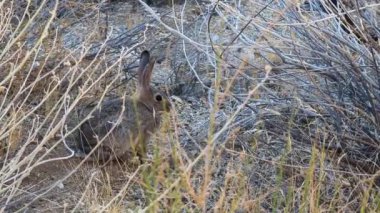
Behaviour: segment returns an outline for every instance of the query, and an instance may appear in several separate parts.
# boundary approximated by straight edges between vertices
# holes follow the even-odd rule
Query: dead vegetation
[[[379,36],[380,5],[375,1],[367,1],[362,4],[343,4],[332,11],[324,10],[314,1],[306,8],[304,2],[284,1],[186,1],[149,5],[141,1],[60,1],[46,0],[26,2],[14,0],[0,2],[0,172],[0,209],[5,212],[22,211],[126,211],[245,212],[283,211],[287,212],[354,211],[375,212],[379,210],[380,164],[379,156],[380,132],[380,96],[379,42],[374,39]],[[149,148],[149,161],[141,165],[116,161],[104,166],[75,158],[71,148],[74,143],[72,134],[84,120],[77,121],[76,110],[91,104],[98,104],[110,97],[129,95],[134,91],[138,56],[144,48],[149,50],[158,58],[153,84],[167,90],[171,98],[173,108],[157,133],[152,136]],[[350,24],[344,19],[346,14],[350,15]]]

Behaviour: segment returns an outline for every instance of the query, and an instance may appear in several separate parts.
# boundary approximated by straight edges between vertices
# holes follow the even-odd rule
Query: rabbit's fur
[[[124,159],[138,155],[142,161],[146,154],[146,144],[150,136],[159,126],[161,120],[160,115],[163,111],[170,112],[170,104],[166,97],[151,88],[150,83],[153,69],[155,61],[150,56],[148,51],[141,52],[140,63],[138,73],[138,78],[137,91],[132,97],[128,97],[106,101],[101,105],[100,109],[97,109],[93,112],[92,117],[80,126],[77,138],[77,149],[81,155],[90,153],[97,145],[97,149],[94,152],[94,156],[97,160],[106,161],[118,158]],[[86,108],[82,111],[90,111],[92,108]]]

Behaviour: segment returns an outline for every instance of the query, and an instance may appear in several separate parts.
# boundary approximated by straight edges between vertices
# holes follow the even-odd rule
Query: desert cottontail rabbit
[[[97,109],[93,112],[92,117],[80,126],[77,141],[77,147],[79,156],[83,156],[91,152],[97,146],[96,150],[94,150],[94,157],[101,161],[106,161],[118,158],[124,158],[137,155],[142,159],[146,157],[146,147],[150,134],[154,132],[158,127],[161,120],[160,115],[162,111],[170,112],[170,104],[166,97],[161,93],[156,92],[151,88],[150,83],[155,60],[151,59],[150,55],[148,51],[143,51],[141,54],[138,75],[137,91],[132,97],[128,97],[106,101],[102,104],[100,109]],[[92,108],[87,108],[82,111],[88,111]]]

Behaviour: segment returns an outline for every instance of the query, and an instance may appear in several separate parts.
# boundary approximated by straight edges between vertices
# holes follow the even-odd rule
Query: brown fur
[[[128,97],[106,101],[92,115],[93,117],[81,125],[77,139],[78,150],[85,154],[93,152],[96,159],[103,161],[111,160],[117,158],[129,158],[138,155],[141,161],[146,155],[146,144],[151,134],[159,127],[161,119],[160,112],[166,111],[170,111],[170,103],[162,94],[156,93],[150,86],[151,77],[155,61],[151,58],[148,51],[144,51],[141,55],[138,73],[138,84],[136,93],[133,97]],[[92,108],[84,108],[81,113],[87,115]],[[160,94],[162,100],[156,100],[157,94]]]

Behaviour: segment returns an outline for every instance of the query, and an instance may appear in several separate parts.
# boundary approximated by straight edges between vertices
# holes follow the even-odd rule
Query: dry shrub
[[[123,72],[122,62],[131,63],[136,59],[131,53],[135,50],[136,46],[124,51],[118,56],[110,60],[99,54],[91,59],[85,59],[91,44],[97,40],[95,23],[92,31],[87,32],[84,42],[70,49],[63,37],[68,34],[62,26],[57,13],[62,4],[57,1],[42,1],[36,7],[17,5],[18,1],[10,1],[0,5],[0,15],[6,26],[2,30],[0,62],[0,129],[0,167],[1,171],[0,180],[0,202],[2,207],[7,209],[20,208],[19,203],[22,198],[26,197],[24,201],[32,201],[54,189],[60,183],[45,181],[48,175],[56,173],[57,165],[63,160],[72,158],[73,154],[69,148],[71,135],[82,121],[76,120],[76,110],[90,103],[99,102],[109,96],[118,96],[129,92],[126,88],[128,83],[122,82]],[[44,179],[36,192],[37,197],[31,197],[24,194],[29,182],[34,179]],[[64,181],[74,173],[76,167],[67,172],[61,168],[63,173],[58,177]],[[14,17],[20,18],[15,22],[11,22]],[[43,177],[34,176],[35,172]],[[30,191],[36,190],[31,186]],[[77,24],[72,20],[72,25]],[[84,11],[89,7],[83,7]],[[51,171],[46,172],[43,168]]]
[[[120,211],[125,208],[148,211],[167,209],[186,211],[343,211],[374,210],[378,199],[379,141],[379,53],[375,43],[362,41],[343,29],[337,14],[305,11],[292,1],[197,1],[172,7],[149,9],[142,13],[151,25],[138,24],[117,35],[110,33],[113,19],[107,19],[128,4],[123,1],[97,4],[93,1],[60,1],[58,5],[51,1],[43,1],[46,6],[15,7],[9,12],[0,4],[0,12],[6,23],[0,30],[1,39],[0,69],[11,71],[0,73],[0,140],[2,144],[0,182],[0,204],[6,210],[24,210],[41,200],[57,201],[62,209],[105,211]],[[160,132],[152,140],[150,151],[151,161],[136,168],[118,162],[107,167],[73,161],[67,145],[70,136],[78,126],[69,123],[80,123],[75,116],[76,109],[91,103],[101,103],[104,98],[129,94],[132,90],[127,81],[134,76],[130,71],[136,58],[135,50],[147,45],[163,59],[161,67],[174,70],[174,75],[163,75],[162,79],[171,79],[176,101],[170,116]],[[378,7],[369,1],[362,10],[370,17],[362,22],[377,27]],[[33,177],[44,178],[41,182],[29,182],[40,190],[33,191],[28,183]],[[28,16],[10,25],[11,16],[22,17],[27,10]],[[363,17],[353,14],[354,23],[360,23]],[[51,176],[37,176],[55,173],[58,178],[47,181]],[[64,199],[63,195],[75,196],[72,200]],[[61,7],[67,11],[56,16]],[[158,19],[157,11],[165,17]],[[86,33],[72,33],[73,29]],[[61,198],[53,198],[63,191]]]
[[[163,25],[168,30],[175,33],[188,42],[182,44],[183,53],[196,79],[201,82],[208,92],[208,102],[211,112],[208,136],[218,137],[218,143],[223,145],[231,139],[229,133],[237,126],[247,133],[235,139],[244,148],[257,146],[257,142],[263,146],[268,147],[267,154],[273,156],[283,152],[279,161],[274,161],[279,166],[279,184],[274,184],[270,180],[266,188],[277,187],[283,191],[287,183],[295,186],[284,195],[279,192],[270,203],[273,208],[284,208],[289,210],[300,207],[305,208],[357,209],[365,203],[375,204],[378,195],[379,145],[379,63],[379,44],[373,41],[380,32],[369,32],[368,28],[378,28],[378,5],[373,0],[350,8],[360,12],[340,10],[335,14],[321,11],[307,12],[293,1],[280,1],[278,5],[270,1],[267,5],[248,1],[230,3],[218,1],[208,7],[208,15],[197,19],[200,27],[195,30],[182,31],[182,27],[174,28]],[[348,25],[338,13],[349,12],[354,23]],[[342,177],[346,180],[355,180],[351,183],[337,184]],[[204,64],[210,64],[207,70],[195,68]],[[265,78],[265,68],[271,66],[269,77]],[[210,87],[205,83],[211,77],[213,81]],[[321,199],[323,203],[312,203],[316,199]],[[207,171],[207,164],[199,166]],[[229,128],[223,129],[223,124],[228,124]],[[348,191],[353,193],[343,199]],[[299,186],[303,191],[294,192]],[[327,179],[322,178],[329,170]],[[206,171],[203,177],[207,183]],[[311,154],[319,157],[316,161]],[[261,86],[252,92],[256,85]],[[331,192],[336,193],[337,197],[332,196]],[[257,160],[254,154],[249,156]],[[355,190],[360,184],[361,190]],[[352,205],[343,204],[352,201]],[[241,103],[245,109],[240,110]],[[197,46],[196,51],[191,46]],[[266,157],[258,159],[265,161]],[[297,199],[298,194],[302,200]]]

